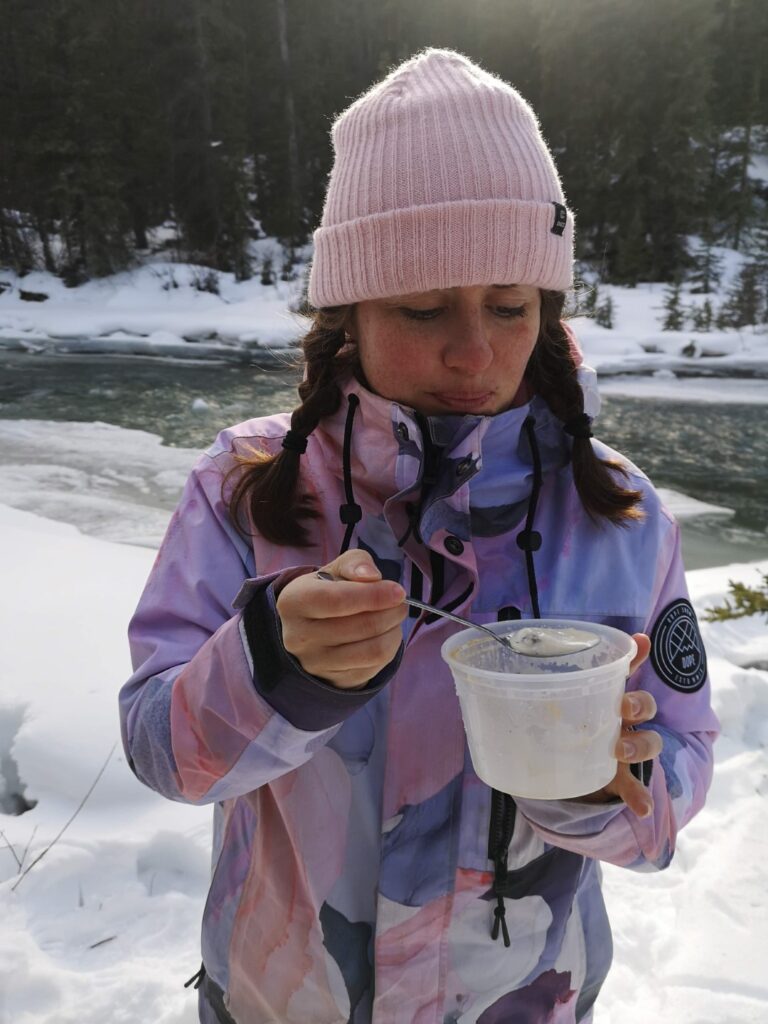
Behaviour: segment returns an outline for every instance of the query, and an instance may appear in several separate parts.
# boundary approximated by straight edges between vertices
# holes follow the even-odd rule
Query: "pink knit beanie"
[[[314,255],[309,284],[309,300],[314,307],[339,305],[367,299],[460,286],[516,283],[561,290],[572,284],[573,216],[566,208],[558,174],[531,107],[512,87],[455,51],[429,48],[400,65],[345,110],[331,128],[335,154],[320,228],[314,234]]]

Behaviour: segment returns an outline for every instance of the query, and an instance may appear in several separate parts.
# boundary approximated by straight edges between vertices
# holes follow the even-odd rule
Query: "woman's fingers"
[[[625,693],[622,699],[621,714],[624,725],[638,725],[650,720],[656,715],[657,707],[655,699],[651,693],[647,691],[638,690]]]
[[[399,625],[381,635],[358,642],[338,645],[328,648],[314,648],[306,651],[300,659],[303,667],[309,673],[329,680],[337,685],[359,685],[369,680],[394,658],[402,640],[402,632]]]
[[[633,674],[645,661],[648,657],[650,652],[650,638],[645,634],[641,633],[633,634],[633,638],[637,645],[637,652],[629,667],[629,675]]]
[[[615,753],[619,763],[617,773],[610,787],[612,795],[619,796],[633,813],[642,818],[650,815],[653,810],[653,801],[646,787],[631,772],[630,765],[656,759],[663,748],[662,736],[650,729],[639,729],[635,727],[651,720],[655,717],[657,709],[656,701],[651,693],[639,690],[625,694],[622,701],[622,729]]]
[[[653,811],[653,801],[650,794],[644,785],[633,776],[627,764],[620,764],[617,774],[610,786],[606,788],[609,793],[622,799],[629,809],[640,818],[650,817]]]
[[[630,766],[655,759],[663,748],[663,739],[655,730],[635,728],[655,718],[657,709],[656,702],[651,693],[639,690],[624,694],[621,707],[622,729],[614,752],[618,762],[616,774],[611,782],[596,794],[589,794],[585,799],[589,802],[600,802],[609,797],[619,797],[635,815],[642,818],[649,816],[653,810],[653,800],[646,787],[632,773]]]
[[[365,551],[358,550],[345,553],[323,568],[325,580],[313,572],[297,577],[284,587],[277,598],[277,610],[281,620],[284,647],[300,662],[304,671],[344,688],[362,685],[379,672],[395,656],[402,639],[401,624],[407,613],[403,588],[395,582],[384,580],[370,556]]]
[[[619,761],[627,764],[638,763],[654,759],[660,754],[663,747],[663,741],[660,735],[654,731],[644,729],[640,730],[622,729],[621,735],[616,748],[616,756]]]

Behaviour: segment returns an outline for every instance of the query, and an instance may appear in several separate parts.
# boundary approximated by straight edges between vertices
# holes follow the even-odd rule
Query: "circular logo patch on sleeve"
[[[679,599],[669,604],[660,614],[652,630],[650,655],[653,666],[660,678],[673,689],[683,693],[694,693],[704,685],[707,669],[706,656],[694,610],[687,599]]]

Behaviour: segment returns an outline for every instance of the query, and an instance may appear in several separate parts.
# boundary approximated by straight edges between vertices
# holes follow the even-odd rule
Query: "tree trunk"
[[[739,200],[736,212],[736,220],[734,232],[734,248],[739,252],[742,233],[751,212],[751,197],[748,192],[749,185],[748,172],[752,154],[752,131],[758,109],[761,83],[761,72],[759,63],[754,69],[751,94],[751,100],[748,106],[748,113],[739,187]]]
[[[289,204],[292,233],[299,234],[298,212],[301,206],[298,137],[292,83],[292,77],[285,0],[276,0],[277,8],[280,52],[284,81],[284,100],[288,138],[288,146]]]
[[[210,76],[208,52],[206,44],[202,13],[202,0],[197,0],[195,7],[195,38],[200,101],[200,115],[202,127],[202,150],[201,155],[205,196],[202,200],[209,205],[211,220],[211,234],[210,243],[214,252],[218,250],[218,239],[220,232],[219,204],[216,177],[213,172],[211,143],[213,142],[213,126],[210,95]]]

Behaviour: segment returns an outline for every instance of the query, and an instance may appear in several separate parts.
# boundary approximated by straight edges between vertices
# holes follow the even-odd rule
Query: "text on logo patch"
[[[668,685],[679,692],[694,693],[704,685],[707,669],[706,656],[694,611],[689,601],[678,599],[669,604],[660,614],[652,630],[650,655],[653,666],[660,678]]]

